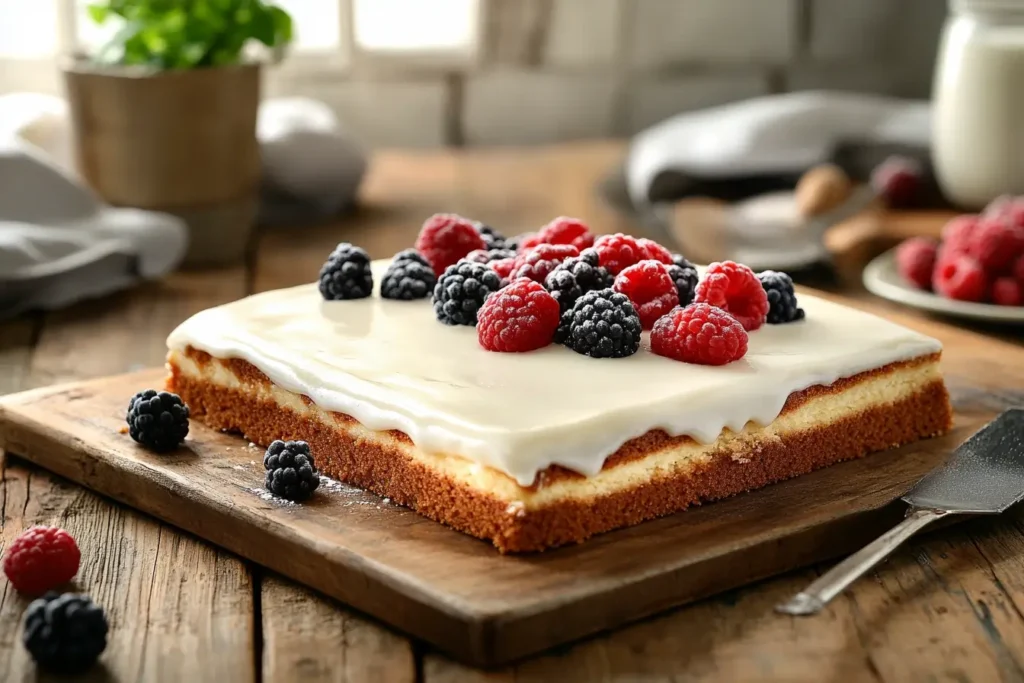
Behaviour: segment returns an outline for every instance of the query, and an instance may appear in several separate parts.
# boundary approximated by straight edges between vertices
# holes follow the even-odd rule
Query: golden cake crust
[[[745,444],[746,450],[725,449],[684,472],[668,473],[611,493],[587,497],[569,497],[534,508],[526,508],[447,476],[406,453],[412,442],[403,432],[392,430],[371,441],[346,432],[345,425],[359,425],[351,416],[333,412],[333,426],[262,397],[184,373],[171,359],[168,385],[189,404],[193,416],[214,428],[240,432],[250,440],[264,446],[276,439],[301,439],[311,443],[319,468],[328,476],[387,497],[430,518],[477,537],[490,540],[503,552],[536,551],[585,540],[593,535],[680,511],[690,506],[752,490],[832,464],[945,432],[951,427],[952,414],[945,386],[938,377],[895,403],[876,406],[819,427]],[[875,369],[825,386],[816,386],[790,395],[783,410],[784,415],[819,397],[837,394],[863,382],[921,364],[938,362],[938,353]],[[660,430],[653,430],[625,444],[604,462],[605,471],[691,441],[690,437],[672,437]],[[259,369],[242,359],[219,359],[189,346],[183,354],[201,369],[215,364],[229,370],[245,386],[273,386]],[[586,478],[562,467],[552,466],[541,472],[527,493],[560,481]],[[307,406],[313,403],[307,396],[300,397]]]

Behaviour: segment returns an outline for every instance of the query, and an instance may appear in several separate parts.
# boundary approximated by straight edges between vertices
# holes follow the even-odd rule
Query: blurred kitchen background
[[[296,39],[287,59],[266,74],[265,96],[309,96],[327,103],[358,139],[370,146],[513,145],[630,135],[673,114],[770,93],[823,88],[912,97],[928,96],[941,27],[948,8],[944,0],[429,0],[279,0],[294,18]],[[26,91],[59,94],[62,82],[54,60],[75,47],[97,47],[116,29],[89,21],[85,0],[0,0],[0,93]]]

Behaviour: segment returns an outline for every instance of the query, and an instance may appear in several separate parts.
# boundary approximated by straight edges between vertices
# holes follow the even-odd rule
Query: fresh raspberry
[[[519,278],[498,292],[488,297],[478,313],[478,339],[481,346],[489,351],[508,352],[525,352],[541,348],[551,343],[560,320],[560,310],[558,302],[541,284],[527,278]]]
[[[936,263],[938,247],[932,240],[925,238],[911,238],[900,244],[896,252],[896,261],[898,270],[903,279],[921,289],[927,290],[931,289],[932,274]]]
[[[992,300],[995,304],[1007,306],[1020,306],[1024,305],[1024,286],[1016,279],[1012,277],[1002,277],[995,280],[992,286]]]
[[[638,238],[636,242],[645,255],[646,259],[654,260],[664,264],[673,264],[673,256],[670,251],[655,241],[645,238]]]
[[[906,157],[892,156],[887,159],[872,171],[870,180],[873,188],[886,202],[890,207],[905,207],[913,204],[918,199],[923,183],[921,166],[914,160]]]
[[[594,238],[588,226],[579,219],[562,216],[552,220],[537,233],[537,237],[541,242],[549,244],[571,244],[581,251],[593,245]]]
[[[703,303],[696,303],[684,308],[676,308],[656,322],[651,333],[651,350],[656,354],[685,362],[706,365],[722,365],[741,359],[747,352],[748,336],[742,325],[728,313],[716,307]]]
[[[3,566],[4,572],[16,590],[22,593],[33,596],[42,594],[69,582],[79,570],[80,552],[74,539],[67,531],[56,527],[36,526],[25,531],[12,542],[4,555]]]
[[[984,269],[971,256],[959,255],[940,260],[933,273],[932,285],[935,292],[948,298],[966,301],[982,301],[985,297],[987,286],[987,280]]]
[[[543,283],[548,274],[558,265],[568,258],[580,255],[576,247],[566,244],[541,244],[525,252],[521,252],[516,258],[512,277],[526,277],[538,283]]]
[[[600,265],[606,268],[611,275],[616,275],[625,268],[647,258],[645,251],[635,238],[620,233],[612,235],[603,235],[597,238],[594,244],[600,259]]]
[[[644,260],[622,270],[615,278],[613,289],[627,296],[636,310],[644,330],[650,330],[658,319],[679,304],[679,296],[675,284],[663,264],[653,260]]]
[[[969,243],[972,235],[981,220],[979,216],[967,214],[955,217],[947,222],[942,230],[942,244],[943,252],[947,254],[963,254],[967,253]]]
[[[1004,195],[993,200],[983,211],[983,215],[987,217],[997,217],[1008,221],[1012,225],[1019,228],[1024,228],[1024,203],[1021,199],[1008,195]]]
[[[1019,255],[1024,252],[1024,230],[1010,224],[1008,220],[997,218],[986,218],[979,222],[967,241],[967,253],[971,256],[987,271],[993,274],[1007,272]]]
[[[498,273],[501,278],[506,279],[510,276],[514,269],[516,262],[516,258],[506,258],[495,261],[491,261],[487,265]]]
[[[544,243],[538,233],[528,233],[513,239],[513,243],[516,247],[516,251],[523,252],[528,251],[543,243]]]
[[[727,311],[749,332],[761,327],[766,320],[770,307],[766,293],[755,273],[747,266],[730,261],[711,264],[697,286],[694,301],[698,303],[707,303]]]
[[[414,247],[429,263],[437,276],[441,275],[448,266],[453,265],[472,251],[486,248],[486,244],[474,222],[454,214],[436,214],[425,220]]]
[[[1013,269],[1013,274],[1015,279],[1024,287],[1024,254],[1022,254],[1017,260]]]

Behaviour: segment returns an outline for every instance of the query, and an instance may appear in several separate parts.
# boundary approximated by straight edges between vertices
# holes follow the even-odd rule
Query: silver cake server
[[[916,484],[902,499],[910,505],[906,518],[900,524],[830,570],[788,601],[776,606],[776,611],[793,615],[814,615],[853,582],[886,557],[913,534],[933,521],[953,514],[999,514],[1024,497],[1024,409],[1012,409],[1005,412],[958,447],[946,463],[932,471]]]

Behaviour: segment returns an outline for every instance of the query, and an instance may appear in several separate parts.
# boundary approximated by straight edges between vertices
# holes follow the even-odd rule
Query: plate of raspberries
[[[864,269],[863,280],[867,289],[878,296],[926,310],[960,317],[1003,323],[1024,324],[1024,197],[1003,197],[994,201],[980,213],[955,216],[943,227],[940,239],[917,237],[906,240],[894,249],[879,256]]]

